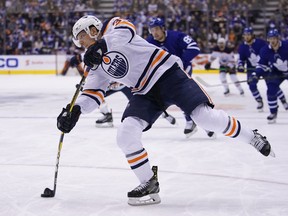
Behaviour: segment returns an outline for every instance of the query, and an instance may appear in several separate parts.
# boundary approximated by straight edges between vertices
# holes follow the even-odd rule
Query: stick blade
[[[45,188],[44,192],[41,194],[41,197],[46,198],[51,198],[55,196],[55,192],[52,190],[48,188]]]
[[[205,87],[212,87],[210,84],[205,81],[200,77],[196,76],[195,79],[197,81],[202,85]]]

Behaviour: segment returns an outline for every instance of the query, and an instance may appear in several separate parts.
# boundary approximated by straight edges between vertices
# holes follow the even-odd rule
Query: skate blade
[[[159,197],[158,193],[154,193],[156,194],[150,194],[146,196],[138,198],[129,198],[128,203],[129,205],[134,206],[141,206],[148,205],[159,204],[161,202],[160,195]]]
[[[276,122],[275,118],[274,120],[268,120],[268,124],[275,124]]]
[[[196,126],[193,131],[189,133],[185,134],[186,138],[189,138],[190,137],[198,131],[198,129]]]
[[[275,159],[276,156],[273,150],[271,148],[269,156],[274,157]]]
[[[100,123],[102,124],[96,123],[96,127],[99,128],[110,128],[114,127],[113,123]]]
[[[262,107],[261,109],[257,109],[258,112],[260,113],[264,111],[264,109]]]

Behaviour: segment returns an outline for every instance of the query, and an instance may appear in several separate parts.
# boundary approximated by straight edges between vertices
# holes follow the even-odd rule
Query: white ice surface
[[[69,103],[75,91],[75,84],[80,81],[80,76],[68,76],[64,77],[51,75],[14,75],[10,76],[2,75],[0,79],[0,216],[136,216],[252,216],[288,216],[288,113],[280,103],[277,124],[268,125],[266,119],[268,114],[267,101],[263,113],[256,112],[256,104],[244,82],[245,96],[241,97],[233,85],[229,90],[233,93],[228,97],[224,97],[222,87],[206,89],[216,104],[216,108],[220,108],[237,117],[244,124],[257,129],[268,138],[276,154],[276,158],[262,156],[253,147],[218,134],[215,140],[210,140],[202,129],[198,127],[198,132],[188,139],[184,137],[183,131],[185,122],[181,112],[175,107],[170,107],[168,111],[177,118],[178,126],[172,126],[164,119],[160,118],[149,132],[143,133],[143,143],[149,154],[150,164],[159,166],[159,173],[161,204],[141,207],[132,207],[127,204],[127,192],[138,185],[138,181],[130,169],[124,156],[116,144],[116,132],[120,122],[121,114],[128,102],[121,92],[106,98],[113,110],[115,128],[100,129],[95,127],[95,120],[102,115],[97,110],[81,118],[72,132],[65,135],[61,154],[56,196],[52,198],[41,198],[40,195],[46,187],[53,188],[55,165],[60,133],[56,127],[56,118],[64,105]],[[211,84],[219,83],[218,75],[199,75]],[[262,80],[259,87],[265,99],[266,87]],[[288,85],[287,81],[282,84],[283,91],[288,95]],[[245,79],[244,75],[240,75],[239,79]]]

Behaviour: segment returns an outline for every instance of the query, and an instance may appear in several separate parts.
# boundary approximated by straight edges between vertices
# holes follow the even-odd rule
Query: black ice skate
[[[281,101],[283,106],[285,110],[288,110],[288,103],[285,101]]]
[[[268,124],[272,124],[276,123],[277,115],[277,113],[272,113],[267,117],[268,123]]]
[[[253,146],[263,155],[266,156],[271,155],[269,156],[275,157],[275,153],[272,151],[270,143],[267,140],[265,136],[262,136],[259,132],[258,134],[258,130],[253,130],[254,134],[254,136],[250,143]]]
[[[174,125],[176,124],[176,120],[173,116],[169,114],[163,113],[162,116],[164,118],[171,124]]]
[[[103,117],[102,117],[97,120],[96,121],[96,127],[113,127],[113,121],[112,112],[108,113],[104,114],[103,112]]]
[[[197,125],[192,121],[186,121],[186,125],[184,131],[185,136],[186,134],[186,138],[188,138],[192,135],[197,132],[198,128],[197,130]]]
[[[158,194],[160,190],[157,173],[158,167],[153,165],[152,169],[154,173],[152,177],[148,182],[141,184],[134,189],[132,191],[128,192],[128,204],[134,206],[157,204],[161,202],[161,200]]]
[[[228,89],[224,91],[224,96],[228,96],[230,94],[230,90]]]
[[[263,112],[263,109],[264,105],[262,100],[258,100],[260,101],[257,101],[257,108],[258,112]]]
[[[215,132],[211,131],[206,131],[208,137],[212,138],[216,138],[216,136]]]

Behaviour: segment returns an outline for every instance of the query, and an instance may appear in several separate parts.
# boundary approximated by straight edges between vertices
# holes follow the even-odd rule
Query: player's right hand
[[[68,133],[73,129],[77,122],[81,113],[81,109],[79,105],[74,105],[70,113],[70,104],[69,104],[65,107],[67,108],[63,108],[62,111],[57,118],[57,128],[61,131],[65,133]]]
[[[249,77],[247,81],[248,83],[252,83],[256,82],[257,83],[259,79],[259,78],[255,72],[253,72],[250,77]]]
[[[237,71],[237,72],[242,73],[244,73],[244,68],[242,65],[238,66]]]

